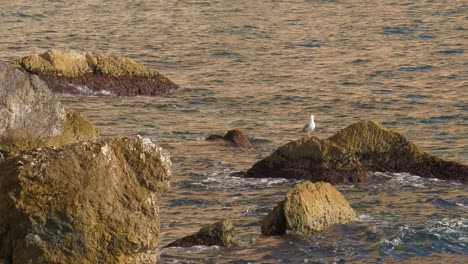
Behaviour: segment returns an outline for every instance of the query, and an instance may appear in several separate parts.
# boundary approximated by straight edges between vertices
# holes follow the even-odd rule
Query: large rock
[[[287,230],[301,234],[310,234],[325,230],[331,225],[340,223],[343,224],[359,220],[356,214],[342,194],[334,187],[331,184],[323,182],[315,183],[307,182],[303,182],[296,185],[293,189],[288,192],[284,201],[278,203],[270,214],[263,219],[261,229],[263,235],[283,235]]]
[[[7,150],[28,149],[42,146],[61,145],[82,140],[94,139],[99,137],[98,131],[92,124],[79,114],[67,111],[59,101],[56,96],[51,93],[46,84],[36,76],[27,74],[15,69],[8,65],[0,64],[0,150]]]
[[[252,168],[247,171],[246,177],[274,177],[304,179],[314,181],[324,181],[334,183],[353,183],[366,180],[368,171],[406,172],[419,176],[451,180],[468,181],[468,166],[457,162],[443,160],[422,151],[400,134],[387,129],[372,121],[362,121],[347,127],[328,139],[322,140],[315,137],[305,137],[287,144],[279,148],[270,156],[256,163]]]
[[[228,248],[238,245],[235,241],[234,234],[234,229],[233,225],[232,220],[228,219],[223,219],[213,224],[205,227],[204,227],[196,233],[186,237],[177,240],[165,246],[164,248],[171,247],[190,247],[199,245],[210,246],[219,246]]]
[[[91,52],[79,53],[68,51],[51,50],[39,55],[32,55],[24,57],[13,62],[16,67],[30,73],[37,74],[41,79],[45,81],[51,90],[58,93],[79,94],[108,95],[124,96],[147,95],[153,96],[167,94],[180,87],[158,72],[143,65],[126,58],[118,57],[105,57],[99,54]]]
[[[155,263],[157,256],[159,225],[158,198],[169,188],[170,168],[171,161],[165,151],[148,140],[137,137],[128,137],[77,143],[58,148],[44,148],[23,152],[19,155],[6,158],[0,165],[0,235],[0,259],[4,258],[13,263]]]

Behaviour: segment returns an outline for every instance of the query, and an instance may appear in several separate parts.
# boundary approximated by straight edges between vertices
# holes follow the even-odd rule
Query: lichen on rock
[[[159,229],[158,197],[168,190],[171,173],[169,156],[163,149],[143,139],[136,137],[125,137],[104,140],[81,142],[58,148],[46,148],[24,151],[17,155],[6,157],[0,164],[0,239],[0,257],[15,263],[156,263]]]
[[[206,226],[201,229],[196,233],[182,238],[175,241],[165,246],[165,248],[170,247],[190,247],[199,245],[210,246],[219,246],[229,248],[237,245],[234,236],[234,229],[233,225],[232,220],[228,219],[223,219],[213,224]]]
[[[311,234],[325,230],[330,226],[334,224],[344,224],[359,220],[356,214],[342,194],[334,187],[331,184],[323,182],[314,183],[308,182],[303,182],[298,184],[288,192],[284,201],[278,203],[274,208],[272,212],[263,219],[261,229],[263,235],[283,235],[288,230],[294,233],[305,234]]]
[[[58,93],[83,94],[127,96],[142,95],[161,95],[169,93],[180,87],[158,72],[143,65],[127,58],[119,57],[106,57],[94,52],[88,52],[80,53],[72,51],[51,50],[39,55],[35,54],[20,58],[12,62],[12,65],[27,72],[37,74],[40,78],[46,82],[51,90]]]
[[[323,181],[334,183],[354,183],[366,180],[370,171],[406,172],[424,177],[430,177],[448,180],[468,181],[468,166],[457,162],[443,160],[422,151],[400,134],[387,129],[372,121],[362,121],[347,127],[328,139],[322,140],[316,137],[305,137],[287,144],[279,148],[267,158],[259,161],[247,171],[246,177],[274,177],[304,179],[316,182]]]

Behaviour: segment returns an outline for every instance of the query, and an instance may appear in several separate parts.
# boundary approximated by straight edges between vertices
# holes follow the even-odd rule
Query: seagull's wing
[[[307,132],[308,130],[309,124],[307,124],[303,127],[302,132]]]

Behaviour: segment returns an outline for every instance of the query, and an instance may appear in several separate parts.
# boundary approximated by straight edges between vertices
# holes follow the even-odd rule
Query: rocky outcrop
[[[280,235],[285,234],[286,230],[301,234],[310,234],[326,230],[330,225],[342,223],[343,224],[358,220],[358,217],[345,198],[335,187],[328,183],[321,182],[315,183],[307,182],[303,182],[298,184],[288,192],[284,201],[278,203],[270,214],[263,219],[261,229],[263,235]]]
[[[46,148],[27,151],[15,156],[7,157],[0,165],[0,246],[0,259],[4,258],[11,263],[155,263],[157,256],[159,225],[158,198],[169,188],[170,170],[170,160],[165,151],[153,144],[150,140],[137,137],[128,137],[77,143],[58,148]]]
[[[211,141],[219,140],[223,140],[236,147],[246,148],[250,148],[251,144],[247,136],[240,130],[236,129],[228,131],[224,136],[223,136],[216,134],[212,134],[207,137],[206,140]]]
[[[322,140],[316,137],[305,137],[287,144],[279,148],[270,156],[258,162],[246,173],[246,177],[274,177],[304,179],[312,181],[324,181],[334,183],[353,183],[365,180],[369,171],[407,172],[419,176],[451,180],[468,181],[468,166],[457,162],[443,160],[422,151],[400,134],[387,129],[372,121],[361,121],[345,128],[335,135],[327,139]]]
[[[233,225],[232,220],[228,219],[223,219],[211,225],[204,227],[194,234],[177,240],[165,246],[164,248],[171,247],[190,247],[199,245],[210,246],[219,246],[229,248],[237,245],[234,238],[234,229]]]
[[[61,105],[56,96],[52,94],[44,82],[40,80],[37,76],[27,74],[15,69],[8,65],[0,64],[0,150],[7,150],[28,149],[36,147],[49,146],[53,145],[58,146],[82,140],[94,139],[99,137],[98,131],[92,124],[79,114],[68,111]]]
[[[126,58],[118,57],[105,57],[99,54],[92,52],[79,53],[70,51],[51,50],[39,55],[32,55],[24,57],[13,62],[16,67],[30,73],[38,75],[40,79],[44,80],[52,91],[59,93],[128,96],[145,95],[154,96],[167,94],[180,87],[168,79],[155,70],[150,69],[143,65]]]

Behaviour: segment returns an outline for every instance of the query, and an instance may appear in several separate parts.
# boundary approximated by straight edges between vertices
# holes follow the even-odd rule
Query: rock
[[[258,162],[246,172],[246,177],[272,177],[305,179],[316,182],[323,181],[334,183],[354,183],[366,180],[368,171],[406,172],[423,177],[429,177],[450,180],[468,181],[468,166],[457,162],[443,160],[426,153],[419,149],[400,134],[389,130],[372,121],[362,121],[345,128],[335,135],[327,139],[323,140],[313,137],[305,137],[287,144],[279,148],[268,157]]]
[[[305,137],[295,141],[291,142],[279,148],[272,154],[268,157],[259,161],[251,168],[247,172],[246,177],[251,177],[260,178],[264,177],[283,178],[305,179],[315,182],[322,181],[334,183],[356,183],[367,179],[367,172],[356,157],[346,152],[347,151],[328,140],[321,140],[316,137]]]
[[[67,111],[54,95],[50,92],[45,83],[36,76],[27,74],[15,69],[8,65],[0,64],[0,150],[9,150],[28,149],[36,147],[56,145],[57,146],[62,145],[82,140],[94,139],[99,137],[98,131],[92,124],[79,114]]]
[[[251,144],[247,136],[240,130],[236,129],[228,131],[224,136],[223,136],[216,134],[212,134],[207,137],[206,140],[210,141],[219,140],[223,140],[227,142],[228,142],[234,146],[244,148],[250,148]]]
[[[169,188],[170,170],[170,159],[163,149],[154,145],[150,140],[137,137],[126,137],[95,141],[81,142],[58,148],[48,148],[25,151],[18,155],[9,157],[0,164],[0,239],[0,257],[12,263],[156,263],[159,229],[159,217],[158,198]]]
[[[118,57],[105,57],[99,54],[92,52],[79,53],[70,51],[51,50],[39,55],[35,54],[21,58],[13,62],[14,66],[27,72],[37,74],[41,79],[45,81],[51,90],[58,93],[104,95],[126,96],[147,95],[152,96],[163,95],[171,92],[180,87],[168,79],[155,70],[150,69],[143,65],[126,58]]]
[[[262,222],[261,230],[263,235],[283,235],[287,230],[301,234],[311,234],[326,230],[330,225],[337,224],[345,224],[353,221],[357,221],[358,217],[345,198],[335,187],[328,183],[322,182],[315,183],[307,182],[303,182],[296,185],[293,189],[288,192],[284,201],[278,203],[270,214],[266,216]]]
[[[333,142],[357,158],[362,165],[370,171],[406,172],[423,177],[432,178],[437,178],[445,180],[455,180],[468,182],[468,166],[455,161],[447,161],[429,154],[423,151],[400,134],[385,128],[377,123],[370,121],[362,121],[347,127],[328,139]]]
[[[228,248],[233,247],[237,245],[234,238],[234,229],[233,225],[232,220],[228,219],[223,219],[211,225],[204,227],[194,234],[177,240],[165,246],[164,248],[171,247],[190,247],[199,245],[210,246],[219,246]]]

